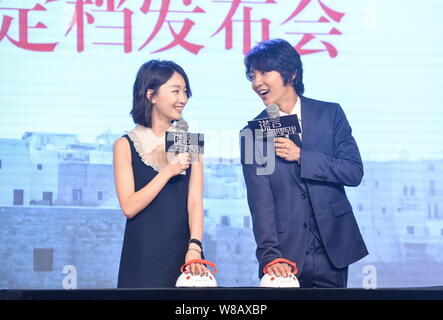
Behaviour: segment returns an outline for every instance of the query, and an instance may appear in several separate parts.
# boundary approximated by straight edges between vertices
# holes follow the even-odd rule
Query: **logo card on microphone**
[[[194,154],[204,154],[204,134],[197,133],[181,132],[176,132],[166,131],[165,136],[165,152],[187,153]]]
[[[279,117],[271,117],[253,120],[248,122],[249,128],[255,132],[258,130],[262,133],[262,138],[271,137],[283,137],[296,134],[301,133],[301,129],[299,123],[297,115],[293,114]]]

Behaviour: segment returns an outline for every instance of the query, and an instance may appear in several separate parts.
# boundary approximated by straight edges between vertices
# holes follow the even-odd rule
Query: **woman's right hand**
[[[181,173],[189,168],[191,160],[189,153],[180,153],[176,154],[169,154],[168,157],[168,164],[165,168],[170,175],[172,177],[173,177]]]

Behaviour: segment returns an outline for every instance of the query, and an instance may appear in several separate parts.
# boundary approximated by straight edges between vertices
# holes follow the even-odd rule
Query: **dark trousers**
[[[307,248],[305,260],[302,271],[298,279],[301,287],[304,288],[347,288],[348,267],[340,269],[335,268],[330,261],[321,242],[317,227],[315,222],[315,218],[311,215],[310,224],[310,240]]]

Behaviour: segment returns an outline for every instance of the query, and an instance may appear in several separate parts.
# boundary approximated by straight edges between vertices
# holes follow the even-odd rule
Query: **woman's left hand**
[[[209,274],[209,270],[207,267],[200,263],[194,263],[190,264],[185,267],[185,272],[188,273],[190,272],[194,275],[198,275],[202,276],[207,275]],[[185,259],[185,263],[187,263],[190,261],[197,259],[201,259],[201,253],[196,250],[190,248],[187,252]]]
[[[287,138],[276,138],[274,139],[275,145],[275,149],[276,155],[286,160],[287,161],[299,161],[300,159],[300,149],[291,139]]]

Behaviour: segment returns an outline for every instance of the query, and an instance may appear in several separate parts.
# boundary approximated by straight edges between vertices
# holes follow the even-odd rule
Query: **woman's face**
[[[184,78],[178,73],[174,72],[170,79],[160,87],[154,95],[152,90],[148,90],[147,95],[148,99],[150,99],[153,104],[152,117],[157,117],[165,119],[169,121],[178,120],[182,117],[182,113],[188,99],[186,85]]]

